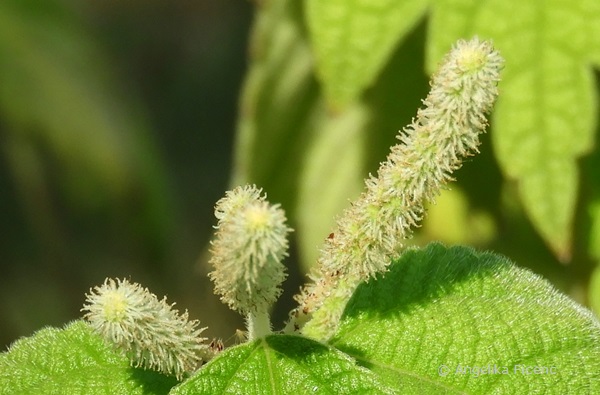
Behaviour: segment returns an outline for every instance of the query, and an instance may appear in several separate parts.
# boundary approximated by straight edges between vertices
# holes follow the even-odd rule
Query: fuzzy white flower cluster
[[[84,317],[88,320],[93,329],[108,341],[124,351],[129,358],[133,366],[151,369],[176,376],[179,380],[187,373],[191,373],[199,367],[208,354],[208,346],[204,343],[207,339],[199,336],[205,328],[197,329],[198,321],[189,321],[187,311],[180,315],[166,301],[166,297],[161,300],[138,284],[123,280],[106,279],[103,285],[95,287],[86,297],[86,303],[82,310],[87,312]]]
[[[424,203],[434,200],[447,183],[452,180],[451,173],[460,167],[464,158],[477,152],[480,134],[484,132],[487,125],[486,115],[491,109],[498,94],[497,85],[503,60],[490,43],[475,38],[469,41],[459,41],[444,59],[439,70],[432,78],[431,90],[413,122],[398,135],[400,143],[392,148],[387,160],[381,164],[376,177],[370,176],[366,181],[366,191],[341,216],[333,233],[327,238],[311,281],[296,298],[300,305],[292,313],[285,331],[296,332],[325,341],[334,333],[346,303],[359,283],[385,271],[394,258],[399,256],[404,240],[425,215]],[[270,204],[255,185],[236,187],[216,203],[217,230],[211,247],[213,271],[209,274],[222,301],[247,317],[248,341],[271,333],[269,310],[281,293],[280,285],[287,276],[282,261],[287,254],[289,229],[283,210],[277,205]],[[127,281],[111,279],[87,294],[86,317],[97,332],[126,351],[134,365],[151,368],[181,377],[212,355],[210,349],[199,336],[203,329],[196,329],[197,321],[188,322],[187,311],[181,317],[168,304],[138,285]]]
[[[221,300],[226,303],[233,309],[247,316],[250,338],[259,337],[270,332],[270,325],[268,321],[268,311],[281,293],[280,285],[286,277],[285,268],[281,262],[287,254],[288,243],[287,236],[291,229],[287,227],[285,215],[279,205],[271,205],[255,185],[247,185],[227,192],[225,197],[218,201],[215,208],[215,215],[218,220],[217,230],[211,249],[212,256],[210,262],[215,269],[209,275],[215,284],[215,293],[221,295]]]

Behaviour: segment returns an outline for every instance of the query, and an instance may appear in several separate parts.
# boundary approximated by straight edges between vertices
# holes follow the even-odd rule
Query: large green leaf
[[[346,308],[339,330],[330,343],[356,359],[388,382],[408,394],[460,393],[464,394],[519,393],[569,394],[596,393],[600,392],[600,323],[590,312],[558,292],[546,281],[527,270],[517,267],[503,257],[489,253],[480,253],[465,247],[447,248],[439,244],[432,244],[422,250],[409,250],[391,266],[388,273],[359,287]]]
[[[429,69],[433,70],[435,64],[456,38],[477,35],[492,39],[506,60],[500,96],[494,115],[494,130],[492,135],[497,158],[505,174],[519,182],[519,193],[528,217],[559,258],[566,260],[570,258],[574,215],[578,191],[579,173],[577,159],[592,149],[596,122],[596,95],[591,64],[600,64],[600,37],[597,33],[600,25],[600,3],[595,0],[512,1],[496,0],[483,2],[476,0],[449,1],[439,0],[433,10],[430,26]]]
[[[325,95],[332,106],[339,110],[358,97],[373,82],[385,65],[401,38],[412,29],[425,10],[428,4],[427,0],[409,0],[405,1],[385,0],[307,0],[306,17],[311,34],[311,40],[315,55],[318,73],[325,90]]]
[[[31,337],[19,340],[10,347],[9,351],[0,355],[0,395],[23,395],[34,394],[105,395],[119,394],[128,395],[154,395],[167,394],[177,381],[173,378],[149,371],[131,368],[128,359],[108,345],[84,321],[75,321],[62,329],[50,328],[42,329]]]
[[[12,345],[8,352],[0,354],[0,394],[58,393],[79,394],[271,394],[301,393],[346,394],[448,394],[530,393],[561,394],[597,393],[600,389],[600,322],[588,311],[557,291],[545,280],[497,255],[477,252],[467,247],[446,248],[440,244],[431,244],[425,249],[408,251],[391,265],[389,272],[358,287],[346,308],[335,336],[326,345],[304,337],[288,335],[272,335],[226,350],[176,387],[176,380],[157,373],[131,368],[126,357],[108,345],[83,321],[73,322],[64,329],[47,328]]]
[[[333,348],[303,337],[283,335],[274,335],[227,350],[204,367],[195,375],[172,391],[171,395],[230,394],[243,394],[247,395],[264,394],[389,394],[396,393],[384,384],[370,371],[356,365],[353,359]]]

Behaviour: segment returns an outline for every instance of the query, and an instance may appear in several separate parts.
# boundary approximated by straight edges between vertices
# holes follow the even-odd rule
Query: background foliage
[[[253,7],[245,1],[139,1],[7,0],[0,3],[0,218],[0,342],[3,348],[19,336],[28,335],[45,325],[59,326],[80,315],[85,292],[108,276],[126,277],[144,284],[159,294],[165,294],[195,318],[215,316],[208,336],[242,327],[241,321],[213,296],[201,255],[212,233],[213,206],[228,185],[238,93],[247,59],[247,36]]]
[[[442,195],[412,242],[421,244],[431,240],[466,244],[503,253],[522,266],[528,266],[584,304],[600,306],[600,274],[591,275],[600,256],[600,156],[594,144],[597,133],[597,75],[593,68],[600,61],[600,12],[596,1],[390,1],[370,2],[328,1],[260,1],[250,32],[252,4],[240,0],[202,1],[97,1],[89,4],[68,0],[8,0],[0,3],[0,168],[2,231],[0,254],[0,340],[4,345],[45,325],[57,325],[79,316],[84,292],[108,276],[130,277],[160,294],[165,294],[209,327],[207,336],[224,336],[242,325],[212,294],[203,252],[211,233],[213,205],[228,186],[252,181],[265,189],[270,201],[282,203],[295,229],[293,254],[287,288],[275,319],[281,321],[322,240],[329,234],[333,218],[362,189],[362,179],[384,159],[398,129],[410,122],[427,91],[427,74],[454,40],[476,34],[493,40],[508,61],[501,96],[479,155],[456,174],[458,182]],[[231,149],[236,128],[235,154],[232,162]]]
[[[598,151],[594,149],[597,132],[597,88],[594,67],[598,65],[600,10],[597,2],[585,0],[576,2],[462,1],[386,1],[368,2],[308,0],[301,2],[276,2],[262,8],[253,34],[253,60],[244,91],[234,176],[237,183],[252,181],[264,186],[274,201],[281,201],[296,222],[301,261],[306,269],[317,257],[316,248],[328,234],[334,217],[361,189],[363,176],[376,170],[399,128],[409,123],[427,89],[425,72],[430,72],[455,40],[475,36],[492,40],[506,59],[499,101],[492,116],[490,133],[483,139],[482,152],[455,175],[458,181],[429,210],[429,216],[412,242],[419,244],[429,240],[469,244],[498,251],[546,276],[581,303],[595,304],[595,287],[589,288],[589,277],[598,259]]]

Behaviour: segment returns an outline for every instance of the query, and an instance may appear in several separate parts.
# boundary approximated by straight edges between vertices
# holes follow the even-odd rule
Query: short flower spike
[[[96,287],[87,294],[86,303],[82,310],[87,312],[84,317],[88,320],[93,329],[108,341],[124,351],[129,358],[133,366],[148,368],[172,375],[181,380],[184,374],[191,373],[197,369],[208,354],[208,345],[203,344],[207,339],[199,336],[205,328],[197,329],[198,321],[189,321],[187,311],[180,315],[163,299],[159,301],[156,296],[138,284],[123,280],[106,279],[103,285]]]
[[[249,340],[270,333],[268,311],[281,293],[280,285],[286,277],[285,268],[281,262],[287,254],[288,243],[287,236],[291,229],[287,227],[285,215],[279,205],[270,205],[265,196],[261,196],[261,190],[253,185],[246,185],[227,192],[225,197],[217,202],[215,212],[218,222],[215,238],[212,242],[212,256],[210,262],[215,269],[209,275],[215,284],[215,293],[221,295],[221,300],[235,310],[247,316],[249,333]]]

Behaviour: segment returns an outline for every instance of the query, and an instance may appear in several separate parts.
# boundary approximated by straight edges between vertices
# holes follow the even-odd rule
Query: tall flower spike
[[[281,262],[288,249],[287,234],[292,230],[286,226],[286,220],[283,210],[277,205],[270,205],[257,187],[253,185],[240,187],[226,193],[225,197],[218,201],[215,208],[215,215],[218,220],[217,231],[212,244],[212,256],[210,262],[215,269],[209,275],[215,284],[215,293],[221,295],[221,300],[235,310],[246,315],[250,340],[266,335],[271,331],[268,311],[281,293],[280,285],[286,277],[285,268]]]
[[[207,345],[202,343],[208,339],[199,337],[204,328],[197,329],[198,321],[189,321],[187,311],[180,316],[177,311],[172,309],[172,305],[166,304],[166,297],[159,301],[156,296],[138,284],[122,280],[106,279],[103,285],[96,287],[86,295],[86,303],[81,311],[87,311],[84,317],[88,320],[93,329],[108,341],[124,351],[129,358],[133,366],[151,369],[176,376],[180,381],[185,373],[191,373],[196,370],[209,353]]]
[[[312,283],[305,287],[297,298],[299,306],[293,313],[287,330],[300,329],[308,319],[313,321],[303,329],[303,333],[319,338],[326,338],[334,330],[348,297],[359,283],[384,271],[394,258],[399,256],[404,240],[424,216],[424,202],[433,201],[445,184],[452,180],[451,173],[460,167],[463,158],[478,152],[479,136],[488,124],[484,115],[490,111],[497,96],[497,84],[503,60],[490,43],[475,38],[469,41],[459,41],[444,59],[439,70],[432,78],[430,93],[423,102],[426,107],[418,110],[416,119],[398,135],[400,143],[392,148],[386,162],[381,163],[377,178],[371,176],[366,181],[366,190],[356,202],[343,213],[331,238],[327,239],[321,252],[316,271],[311,274]],[[325,300],[332,306],[321,308]]]

